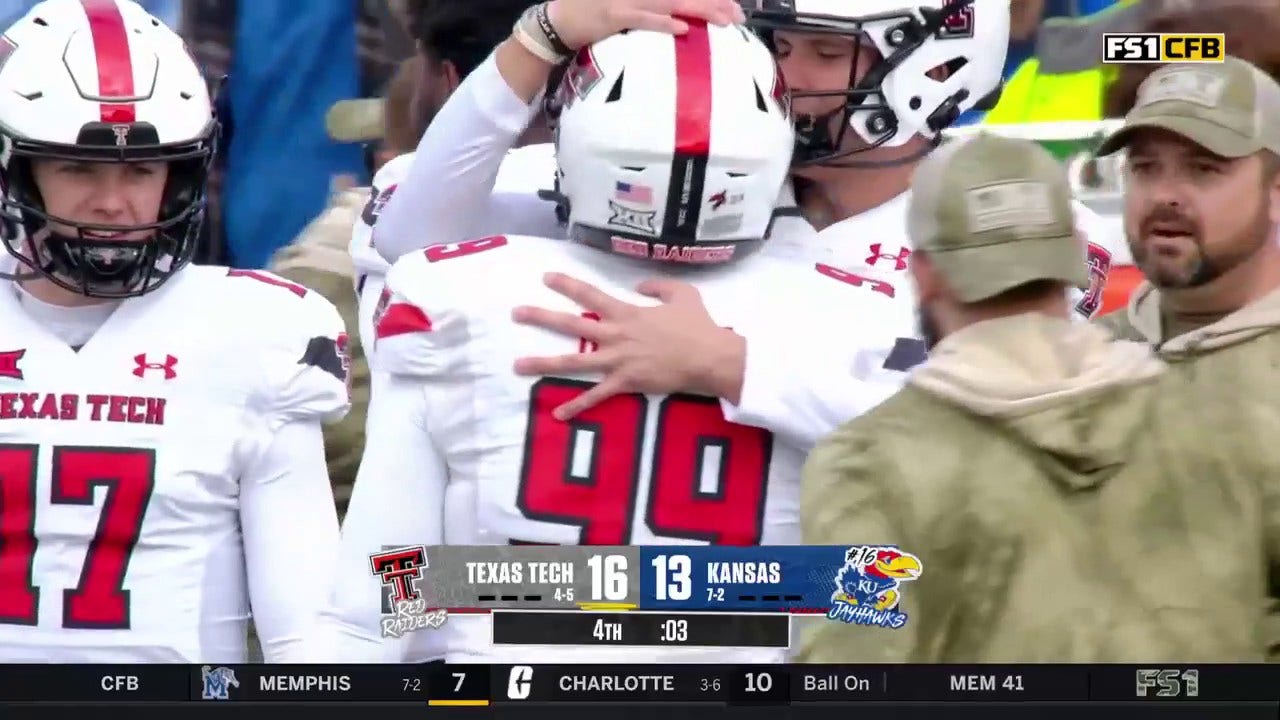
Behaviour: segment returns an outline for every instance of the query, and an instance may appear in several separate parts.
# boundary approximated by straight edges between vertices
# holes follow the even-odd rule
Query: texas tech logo
[[[975,14],[973,5],[967,2],[961,2],[957,0],[953,0],[945,5],[942,11],[949,13],[945,18],[942,26],[935,35],[940,39],[947,39],[970,38],[974,37],[974,28]],[[952,8],[956,5],[961,5],[961,7]]]
[[[447,618],[446,610],[437,608],[428,609],[419,584],[425,580],[423,571],[429,567],[425,546],[409,546],[387,550],[370,555],[371,572],[380,579],[384,587],[384,599],[382,625],[382,636],[396,638],[416,630],[437,628],[443,625]]]

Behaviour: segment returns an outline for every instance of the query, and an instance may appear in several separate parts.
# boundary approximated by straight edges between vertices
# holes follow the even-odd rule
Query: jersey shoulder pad
[[[403,257],[393,265],[387,275],[385,288],[374,313],[377,369],[394,374],[425,377],[463,372],[468,365],[468,358],[458,350],[465,346],[470,335],[469,318],[482,303],[484,295],[503,289],[502,275],[525,265],[520,259],[529,254],[530,246],[538,238],[518,238],[507,236],[493,236],[454,243],[435,245]]]
[[[350,359],[346,329],[337,308],[319,293],[267,271],[219,268],[223,290],[220,296],[237,298],[233,308],[227,308],[241,318],[253,318],[254,322],[237,323],[249,336],[240,340],[241,347],[255,349],[262,378],[258,395],[259,410],[273,428],[293,420],[317,419],[327,421],[341,418],[347,412],[349,400]]]
[[[414,153],[407,153],[396,157],[383,165],[373,177],[366,200],[359,217],[353,227],[351,247],[353,255],[359,255],[364,249],[373,250],[373,229],[380,214],[400,184],[407,176],[414,157]]]

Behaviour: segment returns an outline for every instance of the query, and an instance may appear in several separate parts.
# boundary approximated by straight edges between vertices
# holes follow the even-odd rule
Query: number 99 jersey
[[[571,301],[543,286],[544,274],[556,271],[587,282],[628,303],[655,304],[630,289],[663,268],[549,238],[511,236],[436,246],[402,259],[391,270],[378,324],[377,356],[381,369],[400,377],[421,378],[424,425],[448,472],[442,507],[413,508],[411,512],[436,514],[445,544],[674,545],[678,544],[785,545],[799,543],[799,474],[807,453],[764,429],[726,422],[719,399],[687,395],[620,394],[564,423],[551,416],[554,409],[588,389],[596,377],[520,377],[512,371],[517,358],[594,352],[591,342],[512,322],[512,309],[525,305],[583,314]],[[842,355],[849,319],[875,317],[857,304],[888,302],[883,296],[826,278],[811,267],[754,255],[733,264],[699,269],[694,281],[716,322],[762,343],[777,337],[776,352],[788,352],[788,332],[826,332],[832,336],[832,357]],[[492,655],[459,657],[451,645],[450,661],[500,661]],[[467,654],[489,644],[486,637],[468,638]],[[382,540],[431,544],[429,535]],[[618,661],[646,661],[635,650],[617,656]],[[460,617],[445,627],[458,629],[474,618]],[[376,512],[400,505],[384,496]],[[742,662],[769,662],[754,650]],[[371,419],[368,435],[375,444],[380,432]]]

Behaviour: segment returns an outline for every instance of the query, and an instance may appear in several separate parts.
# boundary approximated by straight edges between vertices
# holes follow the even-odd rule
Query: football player
[[[651,274],[686,278],[701,290],[718,326],[767,337],[781,350],[821,329],[887,314],[898,305],[835,268],[782,261],[759,254],[777,215],[773,204],[786,180],[794,141],[788,101],[768,48],[744,27],[691,22],[686,36],[637,30],[592,44],[589,52],[607,72],[595,87],[570,92],[559,118],[557,153],[571,239],[497,236],[437,246],[406,256],[392,268],[378,326],[379,364],[391,377],[372,399],[366,452],[345,523],[333,612],[334,658],[392,661],[422,661],[426,635],[444,633],[450,661],[541,661],[551,653],[577,661],[780,662],[785,652],[743,648],[718,650],[518,647],[492,644],[488,616],[459,614],[437,631],[413,633],[396,642],[380,638],[380,581],[370,571],[370,555],[388,546],[547,544],[627,545],[679,544],[784,545],[798,542],[797,481],[806,450],[763,429],[726,422],[716,398],[689,395],[627,394],[598,406],[576,423],[559,422],[550,411],[594,384],[590,373],[522,378],[511,367],[520,355],[568,351],[591,354],[595,345],[514,323],[511,314],[528,302],[578,312],[542,284],[547,272],[572,273],[638,302],[630,288]],[[876,338],[869,323],[866,335],[837,334],[826,347],[834,365],[866,367],[860,378],[868,394],[888,395],[900,387],[904,374],[883,366],[894,337]],[[700,92],[715,77],[714,111]]]
[[[421,217],[430,217],[441,223],[457,223],[458,240],[497,231],[544,234],[548,225],[554,228],[555,219],[547,204],[536,199],[535,192],[553,184],[555,168],[550,147],[539,127],[524,133],[532,118],[522,125],[523,138],[513,138],[502,150],[523,144],[506,158],[501,172],[482,179],[495,194],[494,208],[450,207],[451,194],[436,192],[452,183],[452,175],[471,167],[467,162],[443,175],[421,176],[421,167],[435,173],[438,165],[432,144],[423,142],[424,158],[416,161],[413,151],[389,160],[374,176],[367,203],[354,229],[349,250],[355,264],[361,338],[368,352],[375,351],[372,320],[389,264],[374,248],[373,226],[377,223],[379,237],[405,237],[408,242],[420,241]],[[407,7],[409,27],[426,70],[412,102],[414,121],[419,127],[415,137],[422,137],[427,128],[440,123],[439,111],[464,78],[468,78],[532,0],[470,0],[466,2],[414,3]],[[396,218],[395,205],[406,203],[415,209],[407,227]],[[411,190],[399,201],[393,199],[402,184]],[[511,198],[522,205],[515,209],[503,207]],[[386,206],[392,208],[389,223],[382,217]],[[512,225],[511,216],[533,221]],[[472,124],[471,129],[477,133],[485,126]],[[541,213],[529,211],[535,205]],[[437,204],[440,196],[447,204]]]
[[[910,173],[959,113],[974,107],[998,88],[1008,33],[1008,0],[936,0],[920,3],[886,2],[873,6],[800,0],[791,11],[752,12],[752,19],[771,40],[787,82],[797,89],[798,143],[796,170],[806,213],[815,226],[769,244],[765,253],[830,265],[863,277],[868,287],[913,306],[911,283],[903,282],[911,247],[904,231]],[[858,411],[856,384],[843,393],[836,379],[797,369],[798,358],[820,355],[825,335],[812,338],[813,350],[780,358],[774,350],[745,338],[706,332],[709,319],[687,284],[663,284],[663,306],[642,313],[568,277],[552,276],[548,283],[602,317],[603,322],[584,328],[578,317],[531,309],[521,319],[571,336],[585,331],[607,351],[590,357],[530,358],[520,366],[527,372],[566,372],[585,365],[608,373],[602,385],[563,409],[569,415],[618,390],[659,389],[717,393],[729,417],[815,440]],[[452,135],[436,134],[438,153],[453,153],[431,170],[438,174],[480,154],[482,143],[511,142],[532,112],[530,105],[554,66],[582,43],[636,21],[679,32],[681,22],[669,16],[666,4],[652,0],[554,0],[543,7],[555,39],[537,23],[520,23],[515,32],[442,112],[486,118],[484,127],[509,128],[506,134],[481,137],[459,122]],[[1077,312],[1086,317],[1096,311],[1110,258],[1105,246],[1088,251],[1094,284],[1076,299]],[[1096,238],[1113,233],[1093,212],[1076,204],[1082,234]],[[728,354],[737,360],[717,366],[718,377],[699,380],[702,357]],[[457,180],[436,189],[440,203],[462,204],[451,192],[472,186]],[[597,336],[614,330],[634,341],[615,352],[614,341]],[[686,3],[713,15],[730,11],[708,0]],[[410,249],[402,237],[379,245],[384,254]],[[923,342],[910,351],[922,359]],[[432,242],[451,240],[431,232]],[[500,159],[502,145],[488,155]],[[473,109],[452,109],[468,101]]]
[[[204,79],[180,37],[131,0],[47,0],[36,5],[0,37],[0,238],[8,252],[0,298],[0,661],[79,663],[244,663],[247,624],[252,614],[267,661],[295,660],[319,613],[320,594],[298,592],[298,583],[325,583],[337,539],[337,521],[325,466],[321,421],[346,412],[345,336],[337,311],[318,295],[267,273],[190,265],[204,215],[211,154],[218,132]]]

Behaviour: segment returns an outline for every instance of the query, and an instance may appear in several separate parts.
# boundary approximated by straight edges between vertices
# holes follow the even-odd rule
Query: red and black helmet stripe
[[[81,4],[87,16],[93,43],[98,74],[99,96],[105,98],[131,98],[135,96],[132,61],[125,22],[115,0],[81,0]],[[123,124],[136,122],[136,108],[133,102],[102,102],[100,108],[101,121],[105,123]]]
[[[703,197],[711,135],[712,105],[712,77],[710,35],[705,21],[687,19],[689,32],[675,37],[676,97],[675,147],[661,238],[693,241],[696,237]]]

